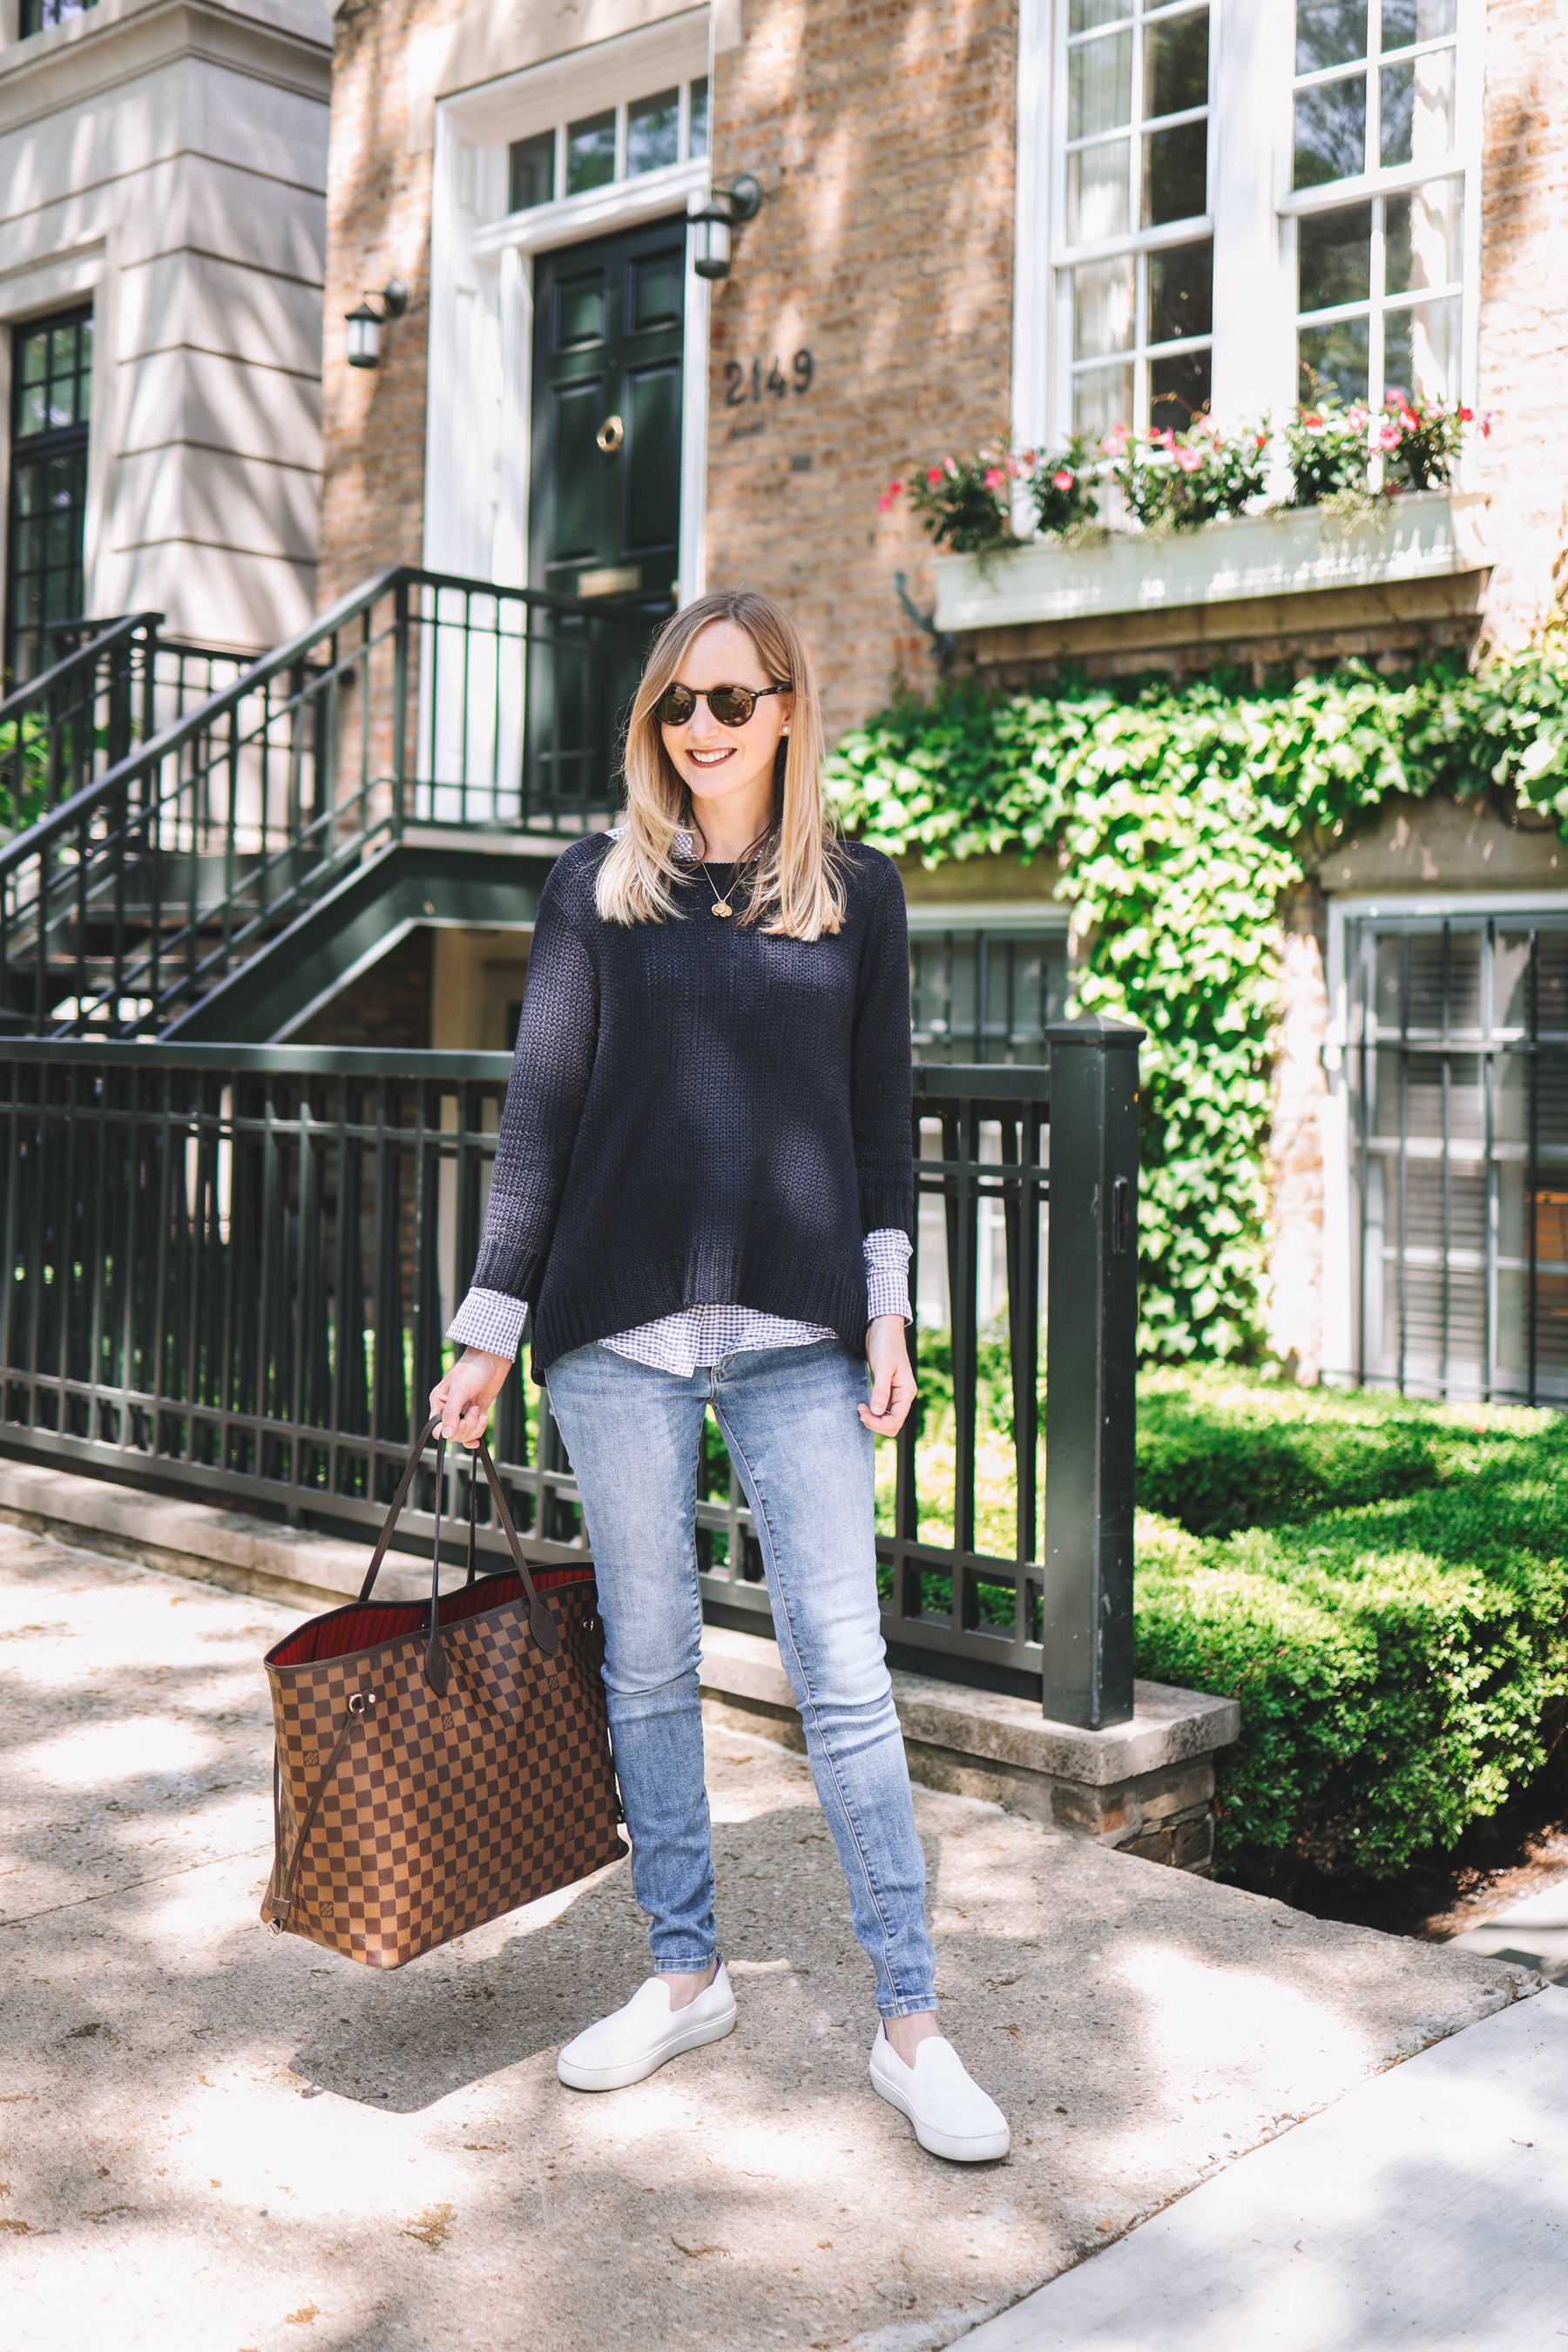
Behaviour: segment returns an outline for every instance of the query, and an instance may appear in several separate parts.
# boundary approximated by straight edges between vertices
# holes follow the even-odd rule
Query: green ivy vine
[[[1568,664],[1552,646],[1472,673],[1450,658],[1390,679],[1363,666],[1259,692],[1224,678],[1092,687],[1080,680],[1046,690],[992,697],[958,683],[927,702],[907,698],[842,740],[828,763],[829,784],[847,830],[897,856],[918,856],[928,867],[987,853],[1053,854],[1062,861],[1058,895],[1074,908],[1076,1008],[1133,1020],[1145,1028],[1141,1343],[1145,1356],[1174,1361],[1255,1358],[1266,1342],[1266,1162],[1274,1030],[1279,1014],[1281,905],[1338,835],[1392,794],[1483,797],[1554,815],[1568,833]]]

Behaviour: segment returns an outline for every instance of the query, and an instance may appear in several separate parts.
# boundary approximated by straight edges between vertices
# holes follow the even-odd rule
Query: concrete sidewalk
[[[738,2032],[630,2092],[594,2101],[563,2092],[552,2071],[558,2043],[637,1984],[647,1953],[625,1866],[384,1977],[261,1930],[256,1914],[268,1856],[269,1720],[260,1654],[292,1620],[279,1607],[0,1528],[0,1948],[5,1969],[0,2096],[0,2236],[5,2347],[107,2352],[153,2342],[267,2352],[313,2346],[574,2352],[661,2344],[915,2352],[948,2343],[1405,2054],[1510,2006],[1540,1979],[1517,1966],[1323,1923],[963,1798],[917,1790],[947,2027],[1014,2122],[1011,2159],[969,2171],[928,2159],[865,2078],[874,2013],[836,1861],[803,1759],[761,1737],[714,1727],[709,1750],[724,1938],[742,2008]]]
[[[1473,2352],[1556,2352],[1568,2339],[1568,1993],[1553,1989],[1434,2047],[1358,2088],[1298,2130],[1257,2151],[1110,2249],[963,2339],[966,2352],[1363,2352],[1397,2346],[1473,2347]]]

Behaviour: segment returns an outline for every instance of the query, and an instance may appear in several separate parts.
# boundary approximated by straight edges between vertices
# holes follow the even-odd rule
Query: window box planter
[[[1190,533],[1118,532],[1072,548],[1046,541],[1002,553],[984,568],[973,556],[940,556],[936,562],[936,627],[948,633],[1216,604],[1310,591],[1351,589],[1485,570],[1493,560],[1484,534],[1485,494],[1438,490],[1406,494],[1365,520],[1349,522],[1314,507],[1215,521]]]

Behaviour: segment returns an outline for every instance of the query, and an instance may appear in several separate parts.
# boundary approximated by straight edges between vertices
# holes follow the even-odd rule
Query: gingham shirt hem
[[[700,1305],[602,1339],[599,1344],[631,1360],[688,1378],[697,1367],[710,1367],[731,1354],[756,1349],[805,1346],[834,1336],[832,1329],[731,1305]],[[528,1307],[505,1294],[476,1287],[468,1293],[446,1335],[453,1342],[516,1359]],[[868,1284],[868,1320],[892,1313],[912,1321],[908,1288],[909,1237],[899,1229],[884,1229],[865,1237],[863,1245]]]

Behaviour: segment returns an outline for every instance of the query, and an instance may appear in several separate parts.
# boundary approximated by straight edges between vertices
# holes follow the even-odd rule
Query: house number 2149
[[[775,355],[765,376],[759,358],[752,361],[749,371],[739,361],[731,360],[725,363],[725,404],[732,407],[761,401],[765,392],[784,398],[792,388],[797,394],[808,392],[815,373],[811,351],[803,348],[794,354],[791,363],[793,384],[784,373],[779,360]]]

